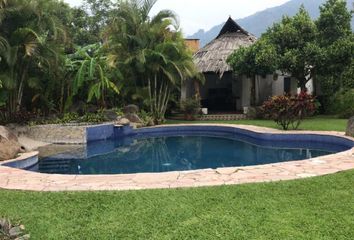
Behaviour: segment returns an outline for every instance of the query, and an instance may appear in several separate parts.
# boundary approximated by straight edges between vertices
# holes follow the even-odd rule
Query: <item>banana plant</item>
[[[91,102],[95,100],[101,103],[101,107],[106,107],[106,97],[109,92],[113,92],[115,94],[120,94],[120,89],[112,79],[114,75],[118,79],[122,76],[121,75],[118,70],[114,69],[114,74],[113,73],[113,69],[110,68],[108,64],[106,55],[104,54],[104,50],[101,44],[93,44],[79,49],[73,56],[74,60],[73,63],[78,66],[78,69],[73,84],[73,96],[77,95],[80,91],[86,89],[88,85],[87,102]]]

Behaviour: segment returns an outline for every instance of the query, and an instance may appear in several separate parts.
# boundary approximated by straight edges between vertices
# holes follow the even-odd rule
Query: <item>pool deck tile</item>
[[[238,184],[281,181],[313,177],[354,169],[354,147],[348,151],[301,161],[293,161],[263,165],[240,167],[235,167],[178,172],[150,173],[111,175],[70,175],[48,174],[37,173],[4,166],[0,166],[0,188],[5,189],[36,191],[49,191],[53,192],[62,191],[101,191],[124,190],[156,189],[197,187],[229,185]],[[256,133],[299,134],[307,134],[337,136],[346,139],[354,140],[353,138],[347,137],[341,132],[284,131],[260,127],[240,125],[212,124],[213,125],[197,124],[201,126],[213,126],[234,127],[235,131],[246,130],[252,131]],[[25,156],[31,155],[27,153]]]

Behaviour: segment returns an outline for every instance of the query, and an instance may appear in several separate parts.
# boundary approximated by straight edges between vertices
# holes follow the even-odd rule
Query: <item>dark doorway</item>
[[[202,105],[207,108],[211,111],[231,111],[235,110],[236,103],[234,103],[234,101],[232,91],[232,87],[228,88],[218,88],[208,89],[208,98],[203,101]]]
[[[291,78],[289,77],[285,77],[284,80],[284,93],[289,94],[291,93]]]

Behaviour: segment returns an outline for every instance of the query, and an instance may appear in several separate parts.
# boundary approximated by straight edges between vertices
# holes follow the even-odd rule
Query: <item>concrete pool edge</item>
[[[0,166],[0,188],[6,189],[40,191],[93,191],[116,190],[161,189],[159,188],[176,188],[224,185],[287,180],[318,176],[354,169],[354,148],[347,151],[306,160],[286,162],[255,166],[209,169],[179,172],[126,174],[120,175],[68,175],[46,174],[31,172],[5,166]],[[289,131],[285,132],[279,130],[260,127],[240,125],[216,124],[180,124],[178,125],[166,125],[155,127],[153,129],[170,127],[197,126],[222,127],[228,127],[236,129],[241,129],[257,133],[298,135],[300,134],[339,137],[339,138],[354,141],[354,138],[348,137],[342,133],[338,132],[304,131]]]

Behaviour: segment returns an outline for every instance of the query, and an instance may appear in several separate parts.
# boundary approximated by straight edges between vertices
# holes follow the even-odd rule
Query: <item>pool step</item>
[[[69,171],[70,167],[70,162],[69,160],[61,159],[57,159],[59,160],[55,160],[43,161],[39,162],[39,170],[40,172],[51,173],[66,173]]]

